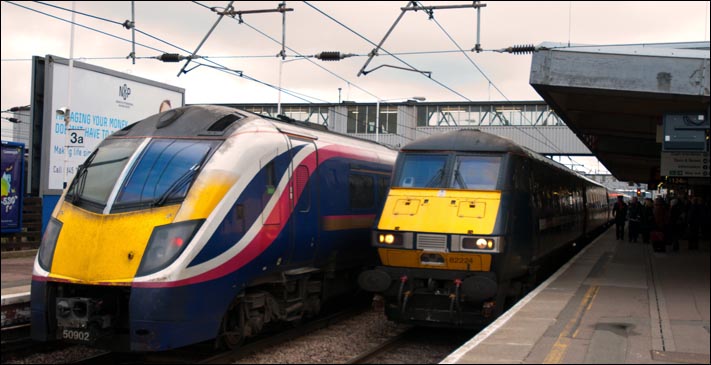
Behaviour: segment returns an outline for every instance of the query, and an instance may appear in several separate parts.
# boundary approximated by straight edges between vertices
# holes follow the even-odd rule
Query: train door
[[[318,151],[313,139],[290,136],[289,141],[292,154],[292,164],[293,172],[290,185],[292,205],[291,245],[292,249],[289,261],[294,264],[309,263],[314,259],[318,244],[319,213],[317,180],[314,175],[318,164]]]

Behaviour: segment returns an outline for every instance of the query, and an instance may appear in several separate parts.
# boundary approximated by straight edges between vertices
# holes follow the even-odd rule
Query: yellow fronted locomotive
[[[359,285],[365,290],[384,295],[386,315],[391,320],[422,325],[474,328],[484,325],[493,320],[534,285],[541,268],[560,258],[558,254],[609,222],[607,191],[604,187],[507,139],[476,130],[461,130],[418,140],[403,147],[398,156],[391,188],[372,235],[372,243],[380,253],[381,265],[360,274]]]

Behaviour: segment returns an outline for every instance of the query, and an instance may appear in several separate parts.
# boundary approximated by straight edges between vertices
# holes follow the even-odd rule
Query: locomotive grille
[[[423,250],[428,251],[447,252],[447,236],[445,235],[417,234],[417,248]]]

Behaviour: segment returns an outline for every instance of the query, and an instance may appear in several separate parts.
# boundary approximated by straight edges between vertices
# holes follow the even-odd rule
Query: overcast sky
[[[521,44],[538,44],[545,41],[586,44],[621,44],[708,41],[708,2],[486,2],[481,14],[481,45],[486,51]],[[426,97],[428,101],[537,100],[541,99],[528,84],[531,56],[488,52],[468,54],[506,96],[501,96],[461,53],[447,53],[398,56],[420,70],[432,72],[432,78],[452,89],[455,93],[417,73],[384,67],[365,76],[356,77],[367,57],[353,57],[337,62],[314,61],[342,78],[337,77],[306,60],[296,60],[283,64],[283,87],[312,97],[311,101],[338,102],[338,88],[342,88],[342,99],[366,102],[415,96]],[[277,102],[277,91],[257,83],[202,66],[177,78],[183,63],[164,63],[154,59],[138,59],[135,65],[125,58],[131,51],[131,44],[81,27],[75,27],[74,57],[84,62],[185,88],[187,103]],[[286,30],[287,55],[312,55],[326,50],[366,55],[375,47],[317,11],[319,9],[375,43],[380,41],[407,2],[309,2],[286,2],[295,11],[287,13]],[[50,54],[67,58],[70,54],[70,24],[2,1],[2,110],[30,103],[31,56]],[[199,51],[200,55],[266,83],[278,85],[280,45],[257,32],[255,28],[276,39],[281,40],[281,14],[244,14],[246,25],[226,16]],[[136,27],[146,33],[192,52],[217,20],[217,14],[193,2],[136,2]],[[391,52],[453,51],[457,49],[437,24],[420,11],[407,13],[382,47]],[[464,50],[471,50],[476,42],[476,10],[470,9],[436,10],[433,16]],[[131,16],[131,2],[76,1],[76,11],[122,23]],[[78,14],[75,22],[130,40],[131,32],[116,24]],[[39,3],[17,2],[21,5],[68,20],[72,18],[70,12]],[[186,54],[181,50],[137,33],[136,41],[164,52]],[[277,7],[277,1],[235,2],[236,10],[272,9]],[[371,62],[369,69],[382,64],[404,66],[392,57],[380,55]],[[137,46],[137,57],[155,57],[160,51]],[[51,2],[50,4],[71,9],[72,2]],[[224,8],[228,1],[200,3]],[[304,102],[289,96],[283,96],[282,102]],[[438,2],[424,2],[424,5],[442,5]],[[472,2],[445,2],[449,4],[468,4]]]
[[[374,46],[360,37],[379,43],[408,2],[312,2],[306,3],[289,1],[286,25],[287,62],[283,64],[282,88],[304,94],[310,102],[337,102],[341,87],[342,99],[363,102],[420,96],[432,101],[542,100],[528,83],[531,56],[495,53],[491,51],[515,45],[555,42],[579,44],[626,44],[709,41],[709,2],[487,2],[481,13],[481,44],[485,52],[467,54],[504,95],[500,94],[462,53],[432,53],[398,56],[419,70],[432,72],[432,78],[444,86],[417,73],[384,67],[365,76],[356,77]],[[73,56],[80,61],[185,88],[187,103],[277,103],[277,91],[252,81],[206,67],[200,67],[176,77],[184,63],[164,63],[154,59],[138,59],[135,65],[125,58],[131,51],[131,43],[76,26]],[[2,79],[2,110],[30,103],[31,57],[49,55],[70,57],[70,23],[6,2],[2,2]],[[279,85],[280,45],[259,32],[281,41],[282,19],[279,13],[243,15],[245,25],[225,16],[197,54],[264,83]],[[136,28],[174,46],[159,41],[137,33],[136,42],[156,49],[136,46],[137,57],[155,57],[163,52],[189,54],[173,46],[192,52],[219,17],[205,7],[225,7],[228,2],[171,2],[135,2]],[[392,53],[453,51],[458,48],[425,12],[407,12],[382,47]],[[117,24],[77,14],[75,23],[130,40],[131,32],[118,25],[131,17],[131,3],[127,1],[76,1],[76,11],[113,21]],[[469,9],[435,10],[434,18],[464,50],[471,50],[476,42],[476,10]],[[337,62],[313,61],[328,71],[304,59],[294,61],[295,54],[312,55],[323,51],[336,51],[360,55]],[[71,12],[40,3],[16,3],[66,20],[71,20]],[[275,9],[279,1],[235,2],[235,10]],[[367,69],[383,65],[405,66],[381,51]],[[423,2],[424,5],[467,4],[472,2]],[[71,9],[72,2],[49,2],[50,5]],[[284,94],[281,102],[305,102]],[[338,24],[319,11],[350,27],[354,33]]]

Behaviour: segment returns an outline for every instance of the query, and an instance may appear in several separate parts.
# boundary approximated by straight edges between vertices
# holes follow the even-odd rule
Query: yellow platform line
[[[561,362],[566,353],[571,340],[577,336],[578,332],[577,328],[581,318],[592,307],[592,303],[599,290],[599,286],[591,286],[586,292],[575,313],[558,336],[557,340],[543,362],[545,364],[557,364]]]

